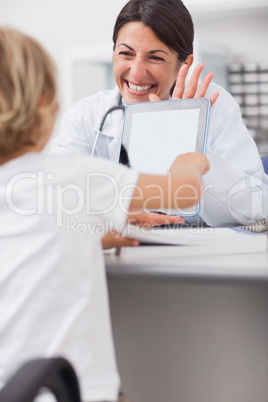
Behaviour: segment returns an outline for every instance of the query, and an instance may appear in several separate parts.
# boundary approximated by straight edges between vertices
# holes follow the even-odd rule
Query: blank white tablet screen
[[[128,153],[131,167],[136,170],[144,173],[165,174],[168,170],[175,159],[179,155],[188,152],[194,152],[196,148],[196,141],[197,137],[199,116],[200,111],[197,107],[196,109],[171,110],[158,112],[135,113],[133,117],[129,142]]]

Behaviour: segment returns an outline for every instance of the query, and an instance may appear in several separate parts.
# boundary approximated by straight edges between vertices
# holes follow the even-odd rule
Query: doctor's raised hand
[[[210,84],[213,78],[214,73],[210,72],[207,74],[199,85],[200,76],[204,68],[204,64],[199,64],[195,67],[187,86],[186,83],[186,78],[189,67],[186,63],[180,67],[175,85],[170,100],[176,100],[194,98],[200,98],[205,97]],[[215,103],[220,93],[215,90],[209,98],[212,107],[214,103]],[[150,94],[149,97],[150,101],[160,101],[161,99],[155,94]]]

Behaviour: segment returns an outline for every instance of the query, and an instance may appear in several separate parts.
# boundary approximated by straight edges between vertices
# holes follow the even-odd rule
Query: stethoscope
[[[102,119],[98,130],[97,133],[92,149],[91,156],[93,156],[95,151],[98,140],[103,127],[105,122],[108,115],[114,111],[119,110],[125,111],[125,106],[122,105],[122,96],[120,93],[117,105],[113,106],[107,110]]]

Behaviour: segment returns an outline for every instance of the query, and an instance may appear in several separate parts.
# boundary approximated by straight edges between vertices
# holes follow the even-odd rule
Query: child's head
[[[47,141],[51,133],[54,122],[58,101],[56,79],[56,68],[52,59],[37,41],[30,37],[13,29],[0,27],[0,157],[4,157],[15,154],[21,151],[25,148],[43,148]]]

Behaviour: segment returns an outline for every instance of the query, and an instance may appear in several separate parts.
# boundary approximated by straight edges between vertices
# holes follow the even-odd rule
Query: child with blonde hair
[[[39,43],[29,36],[10,28],[0,28],[0,240],[0,287],[1,301],[0,324],[0,352],[1,358],[0,387],[4,385],[13,372],[26,360],[36,357],[63,356],[71,362],[79,377],[83,401],[118,401],[120,381],[117,370],[111,328],[105,271],[101,245],[101,237],[97,229],[101,225],[104,231],[120,230],[127,220],[130,210],[143,207],[154,208],[178,206],[184,208],[198,201],[202,194],[202,176],[209,168],[206,157],[196,153],[183,155],[175,160],[167,176],[146,176],[103,159],[68,155],[48,155],[42,151],[50,138],[58,109],[58,102],[55,65],[51,58]]]

